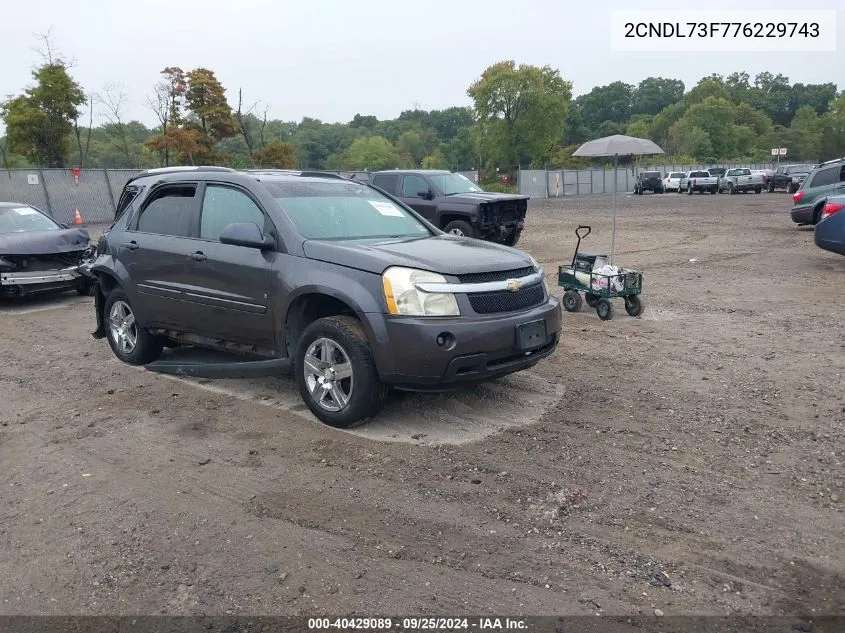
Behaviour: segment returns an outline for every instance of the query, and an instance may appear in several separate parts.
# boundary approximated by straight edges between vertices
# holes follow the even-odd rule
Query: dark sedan
[[[92,285],[83,268],[93,249],[88,232],[82,228],[70,228],[57,222],[39,210],[29,205],[11,202],[0,202],[0,297],[16,297],[47,292],[72,290],[76,289],[82,295],[88,294]]]
[[[842,255],[845,255],[845,208],[845,196],[835,196],[828,199],[823,209],[819,221],[814,230],[814,240],[816,245],[822,249]]]

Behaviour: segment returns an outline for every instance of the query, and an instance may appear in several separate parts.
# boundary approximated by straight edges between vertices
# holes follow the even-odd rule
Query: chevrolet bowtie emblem
[[[521,284],[518,280],[514,279],[509,279],[511,280],[507,280],[507,284],[506,286],[508,291],[515,292],[521,289]]]

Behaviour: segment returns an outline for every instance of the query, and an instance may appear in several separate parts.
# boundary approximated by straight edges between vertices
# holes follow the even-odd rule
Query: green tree
[[[685,124],[682,128],[698,128],[704,131],[707,135],[716,159],[722,159],[734,156],[736,151],[736,141],[734,125],[735,106],[726,98],[712,96],[689,107],[686,111],[680,122]]]
[[[823,160],[828,160],[845,155],[845,92],[831,102],[829,111],[820,119],[821,137],[819,156]]]
[[[450,166],[443,152],[439,148],[430,154],[422,159],[422,169],[448,169]]]
[[[421,135],[417,132],[412,130],[402,133],[397,142],[397,148],[405,161],[415,166],[419,165],[426,154],[426,150]]]
[[[384,137],[376,136],[357,138],[349,147],[345,154],[345,165],[351,169],[365,169],[371,171],[389,169],[398,166],[399,161],[395,147]]]
[[[632,97],[631,112],[635,115],[640,114],[655,115],[666,107],[681,100],[684,94],[685,88],[684,84],[681,80],[658,77],[649,77],[640,82],[634,91]]]
[[[683,115],[685,106],[681,103],[676,103],[666,107],[662,110],[652,119],[650,127],[650,138],[659,145],[667,144],[671,126],[675,124]]]
[[[558,71],[547,66],[516,65],[514,61],[504,61],[488,67],[477,81],[470,86],[467,92],[473,102],[477,119],[478,147],[480,154],[495,161],[508,169],[512,169],[524,160],[539,162],[547,160],[555,150],[564,130],[565,119],[571,96],[572,84],[562,79]]]
[[[639,138],[650,138],[652,116],[648,115],[634,115],[628,123],[624,133],[627,135]]]
[[[601,124],[606,121],[624,123],[631,116],[635,89],[633,85],[617,81],[607,85],[595,87],[588,93],[577,98],[576,101],[580,107],[582,120],[587,127],[594,135]]]
[[[696,86],[685,96],[684,101],[685,105],[689,106],[700,103],[711,97],[715,97],[723,100],[730,101],[731,97],[730,91],[719,76],[711,76],[701,79]]]
[[[78,114],[78,108],[88,100],[80,85],[70,75],[64,59],[50,55],[47,60],[31,73],[36,85],[26,88],[23,94],[11,98],[0,105],[0,116],[5,124],[9,151],[24,156],[39,166],[52,167],[64,167],[70,150],[70,140]]]
[[[297,164],[294,146],[290,143],[286,143],[274,138],[267,144],[266,148],[255,151],[253,156],[257,167],[261,168],[292,169],[296,168]]]
[[[813,106],[805,105],[799,108],[792,120],[790,128],[795,132],[794,137],[798,145],[793,146],[803,160],[814,160],[819,158],[822,141],[822,123]]]
[[[688,119],[683,118],[670,127],[669,134],[670,142],[668,148],[672,154],[690,156],[700,161],[711,162],[716,160],[708,133]]]

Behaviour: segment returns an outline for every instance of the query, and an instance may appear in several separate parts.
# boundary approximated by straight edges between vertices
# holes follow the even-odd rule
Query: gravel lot
[[[563,341],[556,354],[528,372],[454,396],[396,396],[381,419],[350,434],[320,426],[298,404],[289,378],[264,381],[188,382],[129,367],[115,360],[105,341],[94,341],[91,300],[74,295],[1,307],[0,318],[0,457],[4,490],[0,520],[0,611],[4,614],[278,614],[447,615],[478,613],[649,615],[657,609],[666,614],[845,614],[845,388],[845,258],[815,248],[811,231],[792,226],[788,194],[621,196],[617,262],[645,270],[644,316],[629,318],[618,302],[615,319],[603,323],[590,308],[565,316]],[[583,247],[602,250],[610,243],[609,198],[594,197],[534,203],[521,246],[544,264],[556,294],[556,265],[571,258],[577,223],[594,226]]]

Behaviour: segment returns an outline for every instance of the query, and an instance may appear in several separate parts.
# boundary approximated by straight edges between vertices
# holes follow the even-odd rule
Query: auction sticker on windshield
[[[381,214],[385,216],[401,217],[405,217],[403,213],[393,204],[388,202],[374,201],[370,200],[369,203]]]

